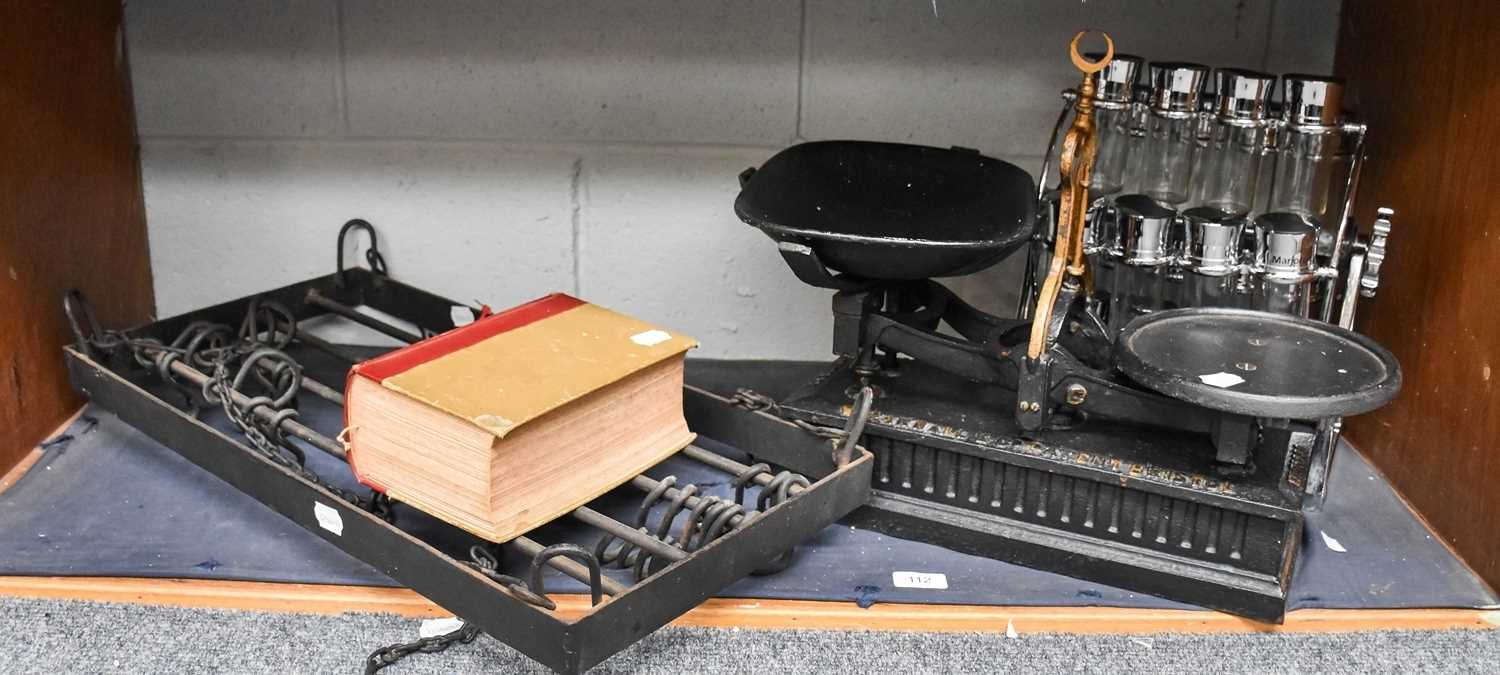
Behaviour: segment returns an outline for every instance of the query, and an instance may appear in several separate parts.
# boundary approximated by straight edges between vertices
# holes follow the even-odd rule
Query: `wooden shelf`
[[[720,628],[859,630],[952,632],[989,632],[1103,634],[1324,632],[1390,630],[1493,629],[1500,625],[1500,611],[1465,609],[1389,609],[1349,610],[1305,609],[1291,612],[1279,627],[1212,611],[1085,607],[1003,607],[947,605],[876,604],[865,610],[850,602],[734,599],[714,598],[679,618],[671,625]],[[409,589],[209,580],[70,577],[0,577],[0,595],[193,607],[329,614],[352,612],[385,613],[424,618],[448,616],[448,612]],[[554,595],[560,614],[569,617],[583,616],[589,599],[583,595]]]

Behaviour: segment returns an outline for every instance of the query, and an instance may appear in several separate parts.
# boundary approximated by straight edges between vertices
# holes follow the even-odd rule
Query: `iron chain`
[[[430,654],[443,652],[455,644],[470,644],[482,633],[476,625],[465,622],[462,627],[446,634],[424,638],[411,642],[391,645],[375,650],[366,658],[364,675],[372,675],[389,666],[413,654],[420,653]]]
[[[868,419],[874,396],[874,390],[869,385],[862,387],[860,394],[856,399],[846,428],[840,428],[818,425],[799,419],[786,416],[779,403],[769,396],[749,389],[738,389],[730,399],[731,403],[739,407],[756,412],[765,412],[783,420],[818,438],[830,441],[837,459],[847,460],[849,455],[862,432]],[[854,440],[850,442],[851,434]]]

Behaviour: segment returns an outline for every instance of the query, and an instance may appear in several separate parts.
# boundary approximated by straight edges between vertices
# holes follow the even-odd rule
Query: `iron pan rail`
[[[495,582],[409,534],[261,456],[250,447],[191,416],[132,382],[123,369],[118,371],[71,345],[64,350],[73,386],[86,397],[240,491],[549,668],[566,674],[584,671],[671,621],[733,582],[771,564],[781,554],[863,505],[870,496],[871,455],[860,448],[853,462],[835,468],[826,442],[773,415],[745,410],[726,399],[692,387],[684,388],[685,415],[691,429],[815,480],[811,486],[718,539],[654,573],[576,619],[567,620],[518,599]],[[302,301],[310,288],[352,305],[364,304],[409,320],[427,331],[450,329],[452,301],[361,270],[348,270],[344,285],[333,274],[158,322],[130,331],[135,336],[169,336],[196,319],[232,323],[242,316],[253,297],[280,300],[304,320],[317,314]],[[341,534],[321,526],[314,510],[316,503],[333,510],[343,522]]]

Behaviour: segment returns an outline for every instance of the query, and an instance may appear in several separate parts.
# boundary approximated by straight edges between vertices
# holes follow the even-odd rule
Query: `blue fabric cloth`
[[[196,578],[362,585],[395,585],[390,579],[274,513],[101,409],[91,406],[64,434],[49,442],[39,462],[0,498],[0,574]],[[1357,453],[1345,448],[1338,456],[1325,508],[1309,515],[1303,553],[1291,588],[1290,607],[1338,608],[1475,607],[1496,605],[1496,597],[1410,513],[1381,476]],[[1166,600],[835,524],[799,548],[794,563],[780,574],[745,578],[720,594],[728,597],[999,605],[1189,607]],[[731,495],[725,475],[676,457],[651,471],[658,477],[671,474],[712,494]],[[451,529],[409,509],[401,508],[398,523],[449,552],[464,551],[469,543]],[[591,546],[599,535],[568,518],[533,533],[542,544],[572,541]],[[330,435],[338,433],[339,409],[320,400],[305,406],[301,420]],[[891,583],[894,570],[946,574],[947,590],[897,588]],[[309,467],[339,485],[356,487],[345,465],[309,448]],[[641,493],[619,490],[595,505],[624,520],[632,519]],[[549,591],[582,590],[578,583],[560,576],[548,580]],[[222,416],[211,410],[203,418],[222,426]]]

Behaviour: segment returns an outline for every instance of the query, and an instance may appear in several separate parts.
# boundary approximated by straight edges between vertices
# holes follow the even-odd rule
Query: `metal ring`
[[[670,475],[662,479],[658,483],[647,495],[642,501],[636,515],[635,524],[637,528],[645,528],[646,520],[650,510],[666,491],[676,484],[676,475]]]
[[[180,354],[173,352],[163,351],[158,353],[154,365],[157,369],[158,374],[163,380],[169,384],[180,387],[182,386],[172,375],[170,369],[170,365],[181,358]]]
[[[299,466],[306,465],[306,453],[300,448],[291,443],[285,435],[282,425],[286,420],[297,418],[299,413],[295,408],[281,408],[274,413],[263,425],[277,443],[294,455]]]
[[[296,328],[296,317],[286,305],[277,301],[264,299],[258,296],[250,300],[245,316],[242,320],[239,332],[239,336],[242,343],[251,347],[262,345],[277,349],[282,349],[289,345],[295,336]],[[263,313],[266,317],[266,329],[269,334],[268,341],[262,342],[258,339],[261,330],[260,317]],[[286,329],[284,337],[278,338],[278,318],[282,319]]]
[[[744,504],[744,495],[747,484],[753,480],[756,476],[763,473],[767,474],[771,473],[771,467],[765,463],[756,463],[742,471],[732,479],[731,484],[735,489],[735,503]]]
[[[250,416],[253,420],[256,409],[263,407],[274,407],[274,400],[266,396],[255,396],[247,399],[246,403],[241,408],[242,414]]]
[[[764,511],[769,509],[775,502],[779,495],[784,495],[787,483],[792,480],[794,474],[787,470],[783,470],[761,489],[757,499],[757,510]]]
[[[669,535],[671,524],[681,512],[686,504],[699,490],[695,484],[688,484],[678,488],[677,494],[666,508],[658,522],[654,535],[658,539],[668,544],[672,544],[673,540]],[[644,579],[652,573],[650,568],[656,557],[648,551],[642,550],[638,553],[632,569],[637,579]]]
[[[704,530],[704,534],[700,537],[699,548],[713,542],[729,530],[734,517],[745,513],[743,508],[739,503],[721,502],[714,512],[709,514],[712,519],[711,524]]]
[[[699,499],[699,504],[691,509],[679,540],[680,546],[685,550],[693,550],[692,542],[694,537],[702,529],[698,527],[706,511],[716,504],[722,501],[719,497],[712,495],[705,495]]]
[[[282,362],[292,362],[294,376],[290,384],[285,390],[277,392],[277,396],[273,399],[275,407],[283,407],[296,395],[301,383],[300,366],[295,365],[295,361],[279,350],[268,348],[264,348],[256,350],[246,357],[232,381],[231,387],[238,391],[249,374],[253,372],[258,362],[265,359],[272,359]]]
[[[542,573],[542,568],[547,561],[558,556],[563,556],[575,559],[588,567],[590,592],[593,605],[598,605],[602,600],[602,571],[598,559],[589,551],[575,544],[561,543],[545,547],[533,557],[530,570],[530,591],[547,600]]]
[[[628,566],[626,559],[634,547],[630,542],[616,537],[606,531],[595,544],[594,553],[603,565],[619,568]],[[637,528],[640,532],[650,534],[643,528]],[[609,547],[618,544],[613,550]]]
[[[673,497],[670,503],[663,513],[658,523],[655,534],[656,538],[666,541],[670,541],[669,534],[671,524],[681,512],[687,503],[699,490],[695,484],[687,484],[678,489],[677,495]]]
[[[188,326],[178,338],[172,342],[172,346],[183,348],[184,357],[189,365],[204,367],[210,366],[213,362],[205,355],[199,355],[203,341],[209,341],[209,349],[222,349],[227,346],[227,341],[234,333],[228,325],[205,322],[194,322]],[[219,340],[216,346],[214,342],[215,337]]]
[[[267,329],[271,336],[271,340],[268,344],[278,349],[283,349],[294,340],[297,330],[297,320],[291,309],[281,302],[274,300],[258,300],[259,310],[267,315]],[[282,319],[286,329],[283,337],[277,338],[277,316]]]

